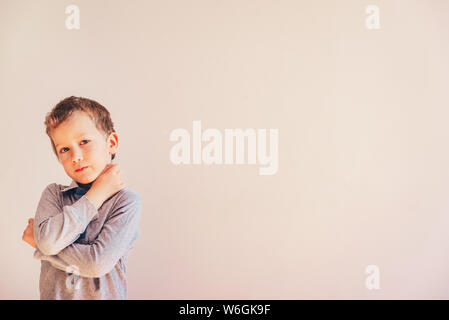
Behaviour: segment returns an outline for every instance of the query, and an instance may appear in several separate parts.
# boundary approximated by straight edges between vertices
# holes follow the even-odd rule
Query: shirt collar
[[[79,187],[78,183],[76,181],[72,180],[71,184],[68,186],[64,187],[61,191],[61,192],[65,192],[74,188]]]
[[[70,190],[75,189],[76,192],[81,194],[85,194],[87,191],[80,187],[78,183],[75,181],[73,179],[69,186],[64,187],[61,191],[61,192],[65,192]]]

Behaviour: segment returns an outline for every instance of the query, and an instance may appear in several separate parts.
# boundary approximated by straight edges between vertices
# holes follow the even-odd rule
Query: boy
[[[114,129],[108,110],[97,102],[86,98],[71,96],[59,102],[47,115],[45,120],[46,130],[54,152],[65,171],[72,181],[68,187],[54,183],[47,186],[41,196],[34,219],[30,219],[22,239],[35,248],[34,257],[41,260],[41,269],[39,285],[40,299],[127,299],[126,268],[127,256],[139,234],[139,222],[141,210],[141,200],[139,195],[126,187],[122,180],[119,165],[111,163],[117,151],[118,143],[118,136]]]

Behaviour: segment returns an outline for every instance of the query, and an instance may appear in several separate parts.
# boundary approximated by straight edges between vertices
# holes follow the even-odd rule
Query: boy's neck
[[[90,186],[91,188],[93,182],[86,184],[82,184],[78,182],[77,183],[79,186],[81,188],[87,192],[88,190],[89,192]]]

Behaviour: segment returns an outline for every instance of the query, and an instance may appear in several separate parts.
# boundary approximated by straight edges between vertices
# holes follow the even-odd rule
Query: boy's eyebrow
[[[83,133],[79,135],[75,138],[78,139],[83,136],[90,135],[87,133]],[[57,144],[56,143],[55,148],[58,147],[59,144]]]

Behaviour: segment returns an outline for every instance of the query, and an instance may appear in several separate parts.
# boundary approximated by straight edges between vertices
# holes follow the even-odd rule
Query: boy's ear
[[[111,154],[115,154],[117,153],[118,143],[118,136],[116,132],[112,132],[109,136],[107,141],[108,145],[109,153]]]

